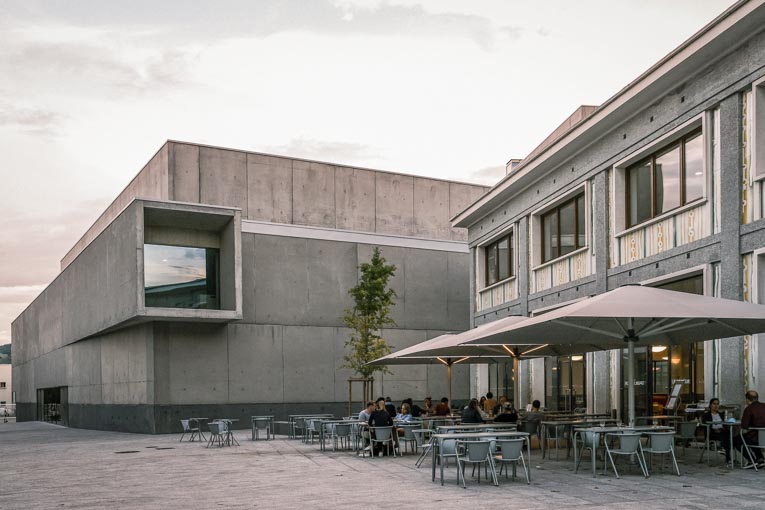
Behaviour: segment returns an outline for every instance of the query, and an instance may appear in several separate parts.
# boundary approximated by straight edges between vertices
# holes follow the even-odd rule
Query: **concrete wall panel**
[[[303,239],[287,238],[259,235],[254,235],[255,297],[255,309],[243,312],[251,316],[254,312],[255,322],[265,324],[307,324],[309,295],[308,260],[307,241]],[[246,259],[244,264],[253,264],[252,260]]]
[[[167,371],[163,383],[167,384],[169,401],[157,401],[158,404],[216,404],[228,402],[229,396],[229,363],[227,339],[227,329],[225,325],[180,323],[168,323],[155,326],[155,342],[167,342]],[[160,376],[157,372],[155,379]]]
[[[71,373],[68,396],[70,404],[99,404],[102,400],[101,342],[98,338],[94,338],[76,343],[67,347],[71,352]]]
[[[150,324],[146,324],[117,331],[101,337],[101,379],[103,386],[103,404],[124,404],[135,405],[147,403],[153,403],[153,382],[151,378],[153,371],[152,367],[153,359],[152,348],[153,328]]]
[[[342,326],[342,319],[345,309],[353,307],[353,301],[347,291],[357,284],[357,250],[355,245],[351,243],[340,243],[328,241],[308,240],[307,245],[308,295],[307,311],[310,315],[310,324],[320,326]]]
[[[449,280],[448,275],[447,252],[442,252],[419,250],[409,250],[406,254],[403,274],[406,298],[404,303],[405,313],[404,323],[407,327],[421,329],[447,328],[452,320],[448,314],[448,302]]]
[[[336,227],[335,208],[335,196],[334,167],[329,165],[319,163],[294,161],[293,166],[293,224],[328,227],[332,228]]]
[[[249,403],[264,403],[283,402],[285,381],[283,377],[284,362],[282,345],[284,326],[244,324],[233,324],[228,326],[230,361],[230,402]]]
[[[447,307],[446,311],[447,321],[441,327],[456,331],[470,328],[470,306],[469,281],[470,259],[466,254],[451,253],[447,253],[447,276],[446,280],[447,290]]]
[[[247,216],[248,207],[247,200],[247,154],[243,152],[205,147],[201,147],[199,156],[200,176],[200,202],[204,204],[219,205],[241,208],[243,216]]]
[[[335,356],[334,347],[337,339],[341,334],[338,328],[289,327],[284,329],[283,344],[284,368],[284,401],[289,402],[322,402],[335,400],[334,394],[336,377],[335,370],[329,368],[334,366]]]
[[[200,150],[199,146],[193,145],[174,143],[169,143],[169,169],[170,181],[172,184],[170,198],[175,201],[198,203],[200,200],[200,173],[199,156]]]
[[[449,204],[450,186],[448,182],[422,178],[413,178],[414,217],[413,236],[420,237],[442,239],[450,239],[451,229],[449,219]]]
[[[394,234],[411,236],[414,232],[414,178],[410,176],[392,174],[378,173],[377,178],[375,202],[376,226],[376,231],[380,233]]]
[[[292,222],[293,196],[292,167],[292,160],[285,158],[281,158],[252,154],[247,154],[248,189],[248,219],[288,224]]]
[[[449,183],[449,218],[453,217],[461,212],[488,191],[488,188],[457,183],[452,183]],[[450,235],[452,240],[467,241],[467,229],[461,228],[453,228]]]
[[[375,231],[375,186],[376,176],[375,172],[345,167],[336,167],[335,172],[336,214],[337,229],[371,232]]]

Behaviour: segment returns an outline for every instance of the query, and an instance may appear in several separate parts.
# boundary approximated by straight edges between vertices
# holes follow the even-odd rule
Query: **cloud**
[[[470,172],[465,180],[479,184],[492,186],[504,177],[506,173],[506,168],[503,164],[499,166],[494,166],[484,167]]]
[[[327,141],[305,138],[291,139],[287,144],[266,146],[264,152],[286,155],[292,157],[324,161],[343,162],[350,164],[366,161],[384,159],[375,148],[362,144],[345,142]]]
[[[61,121],[63,116],[56,112],[48,110],[32,108],[20,107],[4,102],[0,102],[0,127],[8,127],[36,135],[54,135],[58,126]]]
[[[230,37],[265,37],[286,32],[301,31],[333,35],[374,34],[390,36],[399,35],[465,37],[485,49],[491,48],[498,33],[513,33],[521,29],[510,27],[496,28],[490,19],[482,16],[449,12],[432,12],[417,4],[400,5],[385,1],[360,3],[325,0],[261,0],[254,2],[247,0],[234,0],[211,2],[204,0],[169,0],[158,3],[154,0],[136,0],[129,2],[104,2],[100,0],[83,0],[76,2],[38,2],[27,0],[9,3],[4,14],[20,23],[32,19],[41,19],[83,27],[111,27],[141,33],[147,38],[168,38],[178,41],[197,41],[219,39],[224,35]]]

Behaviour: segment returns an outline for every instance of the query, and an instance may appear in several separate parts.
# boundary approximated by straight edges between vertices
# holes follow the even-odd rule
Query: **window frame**
[[[686,152],[685,148],[688,141],[700,137],[702,145],[702,182],[706,183],[707,175],[706,155],[704,151],[705,137],[703,126],[699,126],[664,145],[659,146],[650,153],[624,168],[625,210],[624,208],[625,230],[650,222],[661,216],[671,213],[691,203],[705,199],[704,188],[701,196],[688,201],[687,196]],[[679,193],[680,200],[678,205],[665,211],[657,212],[657,194],[656,159],[675,150],[679,149],[679,167],[680,172]],[[646,219],[632,223],[630,215],[632,202],[631,185],[631,171],[644,166],[646,163],[650,163],[649,179],[650,183],[650,215]]]
[[[581,192],[577,193],[552,207],[544,212],[539,214],[541,241],[541,247],[540,260],[542,265],[567,255],[587,246],[587,236],[586,213],[587,203],[585,190],[581,190]],[[570,253],[561,254],[561,231],[560,210],[572,203],[574,206],[574,248]],[[545,258],[547,237],[545,231],[545,219],[553,213],[556,214],[557,226],[557,253],[548,259]],[[579,241],[580,236],[579,227],[580,214],[584,215],[584,229],[583,236],[584,242],[580,246]],[[580,197],[583,199],[583,206],[584,210],[580,212],[577,204]]]
[[[484,256],[484,287],[489,287],[496,284],[514,277],[515,273],[513,265],[514,253],[514,231],[512,229],[483,246]],[[499,245],[505,239],[508,243],[507,257],[508,271],[508,275],[503,278],[500,277],[499,268],[500,268]],[[495,265],[497,277],[496,281],[489,281],[489,255],[492,248],[496,248],[495,253]]]

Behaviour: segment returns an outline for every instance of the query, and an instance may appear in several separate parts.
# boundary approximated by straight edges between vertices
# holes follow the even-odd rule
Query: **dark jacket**
[[[393,425],[393,421],[389,413],[385,410],[374,410],[369,419],[368,423],[370,427],[376,427],[391,426]]]
[[[516,423],[518,420],[518,415],[516,410],[512,409],[511,411],[500,414],[494,418],[494,422],[505,422]]]
[[[765,427],[765,403],[759,402],[754,402],[746,407],[742,415],[741,424],[742,429],[746,429],[754,427]],[[756,440],[758,436],[758,431],[750,431],[744,434],[749,440]]]
[[[480,413],[477,409],[472,409],[468,407],[462,411],[461,419],[461,423],[465,424],[478,423],[483,423],[484,421]]]
[[[411,413],[412,417],[419,417],[423,414],[423,410],[417,404],[413,404],[411,407]]]
[[[386,402],[385,404],[385,408],[388,413],[391,417],[395,417],[397,414],[396,407],[390,402]]]
[[[703,414],[701,419],[702,423],[712,423],[713,421],[711,411],[707,411]],[[721,435],[724,430],[721,429],[715,430],[710,427],[709,430],[710,435],[716,438]],[[717,411],[722,421],[725,421],[725,411]]]

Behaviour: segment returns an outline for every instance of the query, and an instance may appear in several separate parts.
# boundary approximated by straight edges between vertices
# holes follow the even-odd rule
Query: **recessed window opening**
[[[541,215],[542,264],[546,262],[565,255],[585,246],[585,195],[582,193]]]
[[[219,250],[214,248],[185,247],[153,244],[144,244],[145,303],[146,307],[158,307],[204,309],[220,309],[219,290]]]
[[[703,143],[702,130],[697,130],[670,145],[665,147],[626,169],[626,215],[628,228],[666,213],[703,197],[704,182]]]
[[[510,233],[485,247],[485,267],[486,273],[485,277],[486,285],[488,286],[508,278],[514,275],[512,262],[513,258],[513,232]]]

